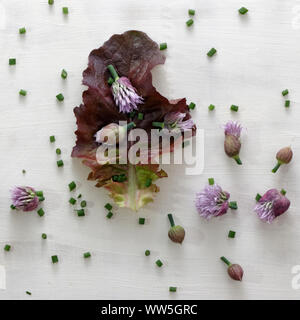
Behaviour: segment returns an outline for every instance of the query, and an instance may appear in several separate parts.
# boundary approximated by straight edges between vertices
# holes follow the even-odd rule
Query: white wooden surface
[[[0,264],[6,269],[6,290],[0,289],[0,299],[177,299],[299,299],[300,291],[292,288],[292,267],[300,263],[299,168],[300,131],[299,126],[300,108],[300,24],[297,17],[300,1],[260,0],[195,1],[163,0],[121,0],[109,1],[55,0],[55,5],[51,8],[45,0],[0,0],[0,65]],[[205,129],[205,170],[201,176],[185,176],[183,167],[168,167],[169,178],[160,182],[161,190],[155,202],[136,214],[127,210],[117,210],[114,219],[106,220],[103,206],[109,199],[105,190],[94,188],[93,183],[85,181],[89,170],[78,161],[70,159],[70,153],[75,140],[73,108],[81,102],[81,73],[86,67],[88,54],[115,33],[121,33],[130,29],[144,30],[155,41],[168,43],[166,64],[157,68],[153,73],[155,83],[160,92],[170,98],[184,97],[197,103],[193,116],[199,128]],[[211,175],[238,201],[239,210],[207,223],[200,218],[194,208],[194,193],[201,190]],[[263,224],[252,211],[256,192],[262,193],[272,187],[285,188],[292,204],[289,212],[271,225]],[[46,215],[41,219],[37,214],[10,212],[9,190],[13,185],[30,185],[44,190]],[[247,130],[243,137],[241,157],[244,164],[239,167],[224,155],[222,124],[230,119],[238,119]],[[67,185],[73,179],[79,185],[78,190],[88,202],[87,216],[78,218],[67,203],[70,196]],[[275,163],[274,157],[277,149],[290,144],[294,147],[294,162],[274,175],[269,171]],[[170,242],[167,236],[169,224],[165,215],[172,211],[176,221],[186,228],[186,238],[182,246]],[[218,260],[222,254],[243,266],[245,273],[243,283],[232,282],[227,276],[225,266]],[[195,25],[188,29],[185,24],[189,8],[196,8]],[[56,168],[55,147],[61,147],[65,168]],[[280,92],[287,87],[290,91],[291,107],[287,110]],[[219,50],[214,58],[208,60],[206,53],[212,46]],[[247,16],[239,16],[236,10],[242,6],[250,8]],[[62,67],[70,73],[66,82],[59,77]],[[55,96],[59,91],[65,95],[64,103],[57,103]],[[240,105],[238,114],[232,114],[229,109],[230,104]],[[8,66],[8,57],[17,57],[17,66]],[[137,225],[138,216],[147,217],[145,226]],[[237,231],[236,239],[227,239],[229,229]],[[162,269],[157,268],[154,262],[158,257],[165,263]],[[50,257],[56,253],[59,257],[59,263],[53,266]],[[172,295],[168,292],[168,286],[178,286],[178,292]],[[27,97],[19,97],[18,92],[22,87],[28,91]],[[20,37],[17,29],[26,26],[27,34]],[[93,258],[85,260],[81,254],[90,250]],[[7,242],[13,246],[9,253],[1,249]],[[69,14],[66,18],[61,11],[63,6],[69,6]],[[56,144],[49,144],[49,138],[53,133],[56,137]],[[216,105],[215,111],[209,112],[207,107],[211,103]],[[144,249],[151,249],[151,257],[144,257]],[[46,242],[40,238],[43,232],[49,234]],[[25,294],[25,289],[33,292],[30,297]],[[22,169],[28,172],[23,176]]]

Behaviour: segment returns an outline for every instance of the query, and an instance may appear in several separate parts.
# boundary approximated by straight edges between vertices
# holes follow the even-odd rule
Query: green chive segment
[[[48,0],[48,4],[51,5],[53,5],[54,4],[54,0]]]
[[[41,239],[47,239],[47,234],[43,233],[41,237],[43,238]]]
[[[54,263],[58,263],[59,259],[58,261],[58,256],[56,255],[52,256],[51,257],[53,265]]]
[[[162,261],[158,259],[156,262],[155,262],[158,267],[162,267],[163,265]]]
[[[62,93],[60,93],[56,95],[57,100],[61,102],[62,101],[64,100],[64,97]]]
[[[56,154],[59,155],[61,154],[61,149],[59,148],[56,149]]]
[[[282,91],[282,96],[285,96],[289,94],[289,90],[287,89],[286,89]]]
[[[193,25],[194,21],[193,19],[188,19],[190,20],[186,21],[186,25],[189,27]]]
[[[144,225],[145,223],[145,218],[139,218],[139,223],[140,225]]]
[[[166,50],[167,48],[167,43],[161,43],[160,46],[160,50]]]
[[[77,200],[75,198],[71,197],[69,200],[69,203],[73,205],[75,204]]]
[[[235,201],[231,201],[233,202],[229,202],[229,208],[233,209],[234,210],[238,209],[237,202]]]
[[[194,16],[195,14],[195,10],[193,9],[189,9],[188,12],[189,15]]]
[[[23,89],[22,88],[19,92],[20,95],[25,96],[27,95],[27,91]]]
[[[281,189],[281,194],[285,196],[287,192],[285,189]]]
[[[83,208],[87,206],[87,203],[84,199],[82,202],[81,200],[80,206]]]
[[[26,33],[26,29],[27,28],[23,27],[19,29],[19,33],[21,34],[25,34]]]
[[[108,219],[112,219],[110,218],[114,215],[113,214],[111,211],[109,212],[108,213],[106,216]]]
[[[62,10],[63,14],[68,14],[69,13],[68,8],[69,7],[63,7]]]
[[[242,7],[238,10],[239,12],[239,13],[243,15],[247,13],[248,11],[248,9],[244,7]]]
[[[177,287],[169,287],[169,292],[176,292],[177,291]]]
[[[190,110],[194,110],[196,106],[197,105],[193,102],[191,102],[188,107]]]
[[[85,252],[83,255],[84,258],[90,258],[91,257],[91,253],[89,252]]]
[[[214,178],[210,178],[208,179],[209,185],[214,185]]]
[[[55,136],[50,136],[49,139],[51,143],[55,142]]]
[[[228,234],[228,238],[235,238],[235,236],[236,232],[231,230],[230,230]]]
[[[239,107],[235,105],[231,105],[230,109],[235,112],[238,112]]]
[[[7,244],[4,246],[4,250],[8,252],[9,250],[10,252],[11,246],[12,245]]]
[[[27,296],[28,295],[32,295],[32,293],[28,291],[26,291]]]
[[[68,74],[66,70],[64,68],[61,72],[61,77],[62,79],[66,79]]]
[[[9,61],[9,65],[16,65],[16,58],[10,58]]]
[[[111,204],[109,203],[107,203],[104,207],[109,211],[113,208]]]
[[[285,103],[285,107],[290,107],[290,100],[286,100]]]
[[[40,208],[37,212],[40,217],[44,216],[45,214],[44,210],[42,209],[44,208]]]
[[[258,193],[257,192],[256,198],[255,198],[257,202],[263,197]]]
[[[85,212],[84,209],[75,210],[77,211],[78,218],[79,217],[85,216]]]
[[[144,116],[144,114],[142,113],[138,113],[138,120],[143,120]]]
[[[69,186],[69,191],[73,191],[76,187],[76,183],[73,181],[69,183],[68,188]]]
[[[152,122],[152,126],[163,129],[164,127],[164,122]]]
[[[212,104],[210,104],[208,108],[211,112],[212,111],[215,109],[215,106]]]
[[[146,250],[145,252],[145,256],[149,256],[150,254],[150,250]]]
[[[217,51],[215,48],[211,48],[207,54],[208,57],[211,57],[215,55]]]
[[[57,162],[57,166],[60,167],[64,166],[64,164],[63,160],[58,160]]]

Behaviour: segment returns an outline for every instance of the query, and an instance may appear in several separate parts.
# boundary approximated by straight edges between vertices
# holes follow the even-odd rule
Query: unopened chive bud
[[[186,25],[189,27],[193,25],[194,21],[193,19],[188,19],[190,20],[186,21]]]
[[[238,281],[242,281],[243,275],[243,270],[241,266],[237,264],[232,264],[224,257],[219,258],[226,264],[228,265],[228,269],[227,270],[230,277],[234,280]]]
[[[292,147],[286,147],[279,150],[276,155],[277,163],[275,167],[272,170],[273,173],[276,173],[279,168],[282,164],[286,164],[290,163],[293,157],[293,152],[291,148]]]
[[[207,54],[208,57],[210,57],[214,56],[217,52],[218,51],[214,48],[211,48]]]
[[[160,50],[166,50],[167,48],[167,43],[161,43],[160,46]]]
[[[172,242],[179,243],[181,244],[183,242],[185,235],[185,231],[183,227],[179,225],[175,225],[174,220],[172,214],[168,214],[169,222],[170,220],[171,227],[168,232],[168,236]]]

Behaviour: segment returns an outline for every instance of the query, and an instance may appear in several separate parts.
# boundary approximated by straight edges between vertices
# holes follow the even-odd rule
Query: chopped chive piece
[[[208,179],[209,185],[214,185],[214,178],[210,178]]]
[[[83,255],[84,258],[90,258],[91,257],[91,253],[89,252],[85,252]]]
[[[6,251],[10,251],[11,247],[11,245],[7,244],[4,246],[4,250]]]
[[[77,200],[72,197],[69,199],[69,203],[73,205],[75,204]]]
[[[286,100],[285,103],[285,107],[290,107],[290,100]]]
[[[248,11],[248,9],[244,7],[242,7],[238,10],[239,12],[239,13],[243,15],[247,13]]]
[[[16,209],[16,205],[15,207],[12,203],[10,207],[13,211],[14,210]]]
[[[287,193],[285,189],[281,189],[281,193],[282,195],[286,195],[286,193]]]
[[[77,211],[78,218],[79,217],[85,216],[85,212],[84,209],[75,210]]]
[[[40,217],[44,216],[45,213],[43,209],[44,208],[40,208],[37,212]]]
[[[81,200],[80,206],[83,208],[87,206],[87,203],[84,199],[82,202]]]
[[[41,197],[43,196],[43,191],[36,191],[35,194],[36,192],[36,196]]]
[[[69,13],[68,8],[69,7],[63,7],[62,10],[63,14],[68,14]]]
[[[177,291],[177,287],[169,287],[169,292],[176,292]]]
[[[189,9],[188,12],[188,14],[194,16],[195,14],[195,10],[193,9]]]
[[[111,85],[115,82],[114,81],[112,77],[111,76],[108,80],[108,84]]]
[[[32,293],[28,291],[26,291],[27,296],[28,295],[32,295]]]
[[[59,148],[56,149],[56,154],[59,155],[61,154],[61,149]]]
[[[62,79],[66,79],[68,75],[67,71],[64,69],[62,69],[61,73],[61,77]]]
[[[289,94],[289,90],[287,89],[286,89],[282,91],[282,95],[285,96]]]
[[[113,215],[113,213],[111,211],[109,212],[108,213],[106,216],[109,220]]]
[[[71,191],[75,189],[76,187],[76,183],[73,181],[69,183],[68,188],[69,186],[69,191]]]
[[[197,105],[193,102],[191,102],[188,107],[190,110],[194,110],[196,106]]]
[[[48,4],[51,5],[53,5],[54,4],[54,0],[48,0]]]
[[[255,198],[257,202],[263,197],[258,193],[257,192],[256,198]]]
[[[144,225],[145,223],[145,218],[139,218],[139,223],[140,225]]]
[[[230,230],[228,234],[228,237],[231,238],[235,238],[235,236],[236,232],[231,230]]]
[[[143,113],[138,113],[138,120],[143,120],[144,116]]]
[[[215,107],[212,103],[211,106],[210,104],[208,108],[211,112],[212,111],[216,108]]]
[[[10,58],[9,61],[9,65],[16,65],[16,59],[14,58]]]
[[[57,100],[61,102],[62,101],[64,100],[64,97],[62,93],[60,93],[56,95]]]
[[[193,25],[194,21],[193,19],[188,19],[190,20],[186,21],[186,25],[189,27]]]
[[[109,211],[113,208],[111,204],[109,203],[107,203],[104,207]]]
[[[78,199],[82,197],[82,194],[79,194],[77,197]]]
[[[161,43],[160,46],[160,50],[166,50],[167,48],[167,43]]]
[[[133,118],[135,115],[136,114],[135,111],[133,111],[129,113],[130,118]]]
[[[234,210],[238,209],[237,202],[235,201],[231,201],[233,202],[229,202],[229,208],[233,209]]]
[[[212,57],[217,51],[215,48],[211,48],[207,54],[208,57]]]
[[[229,266],[231,266],[231,264],[229,260],[223,256],[219,258],[223,261],[223,262]]]
[[[45,197],[41,196],[42,197],[37,197],[39,198],[39,202],[43,202],[45,199]]]
[[[57,166],[60,167],[64,166],[64,164],[63,160],[58,160],[57,162]]]
[[[24,170],[23,168],[22,173],[25,174],[26,172],[25,168]]]
[[[163,266],[163,262],[162,264],[161,259],[160,261],[159,259],[155,262],[158,267],[162,267]]]
[[[50,136],[49,139],[51,143],[55,142],[55,136]]]
[[[145,184],[146,187],[150,187],[152,183],[152,179],[151,178],[147,178]]]
[[[59,259],[58,261],[58,256],[56,255],[52,256],[51,257],[53,265],[54,263],[58,263]]]
[[[47,234],[44,233],[41,235],[42,239],[47,239]]]
[[[152,122],[152,126],[157,127],[163,129],[164,127],[164,122]]]
[[[26,32],[26,28],[24,27],[20,28],[19,29],[19,33],[21,34],[25,34]]]
[[[145,256],[149,256],[150,254],[150,250],[146,250],[145,252]]]
[[[239,107],[235,105],[231,105],[230,109],[233,111],[237,112],[239,108]]]

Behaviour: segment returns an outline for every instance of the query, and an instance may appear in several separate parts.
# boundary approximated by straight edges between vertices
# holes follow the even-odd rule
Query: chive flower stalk
[[[229,157],[234,159],[237,163],[237,164],[241,165],[242,163],[241,158],[240,160],[239,154],[241,147],[240,137],[242,129],[241,125],[236,122],[232,121],[228,121],[224,127],[225,139],[224,144],[224,148],[225,152]]]
[[[229,207],[229,201],[230,195],[227,191],[223,191],[219,185],[215,184],[213,185],[207,185],[203,191],[196,194],[196,198],[195,205],[198,212],[200,216],[206,219],[210,219],[213,217],[217,217],[226,214]]]
[[[186,117],[186,113],[176,112],[170,112],[165,115],[164,120],[165,127],[169,129],[171,131],[176,130],[180,132],[188,131],[192,129],[195,124],[191,118],[186,120],[183,119]]]
[[[243,271],[242,267],[238,264],[233,264],[223,256],[220,258],[228,267],[227,272],[228,270],[228,275],[234,280],[238,281],[242,281],[244,271]]]
[[[16,186],[18,187],[14,187],[11,191],[12,201],[13,206],[16,208],[26,212],[35,210],[38,207],[39,203],[39,199],[35,191],[32,187],[24,186]]]
[[[176,243],[180,243],[180,245],[183,241],[185,236],[185,231],[183,227],[178,225],[175,225],[174,220],[172,214],[168,214],[169,222],[170,220],[171,227],[169,230],[168,235],[171,241],[175,242]]]
[[[272,170],[273,173],[276,173],[279,168],[282,164],[287,164],[291,162],[293,156],[293,152],[291,148],[292,147],[284,147],[278,151],[276,155],[277,163],[275,167]]]
[[[258,200],[254,210],[257,214],[260,219],[265,222],[270,223],[277,217],[281,215],[287,211],[290,205],[290,202],[283,193],[284,192],[280,192],[276,189],[270,189]]]
[[[114,81],[111,86],[111,90],[116,104],[118,107],[120,112],[125,113],[129,113],[133,111],[138,109],[138,105],[144,102],[143,97],[139,96],[136,89],[132,85],[130,81],[127,77],[119,77],[119,76],[113,65],[109,65],[108,68]]]

